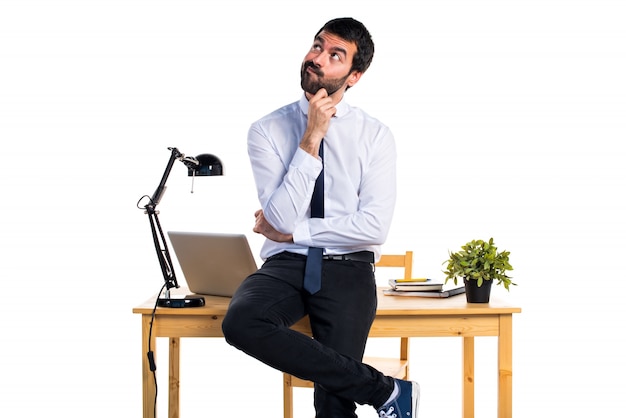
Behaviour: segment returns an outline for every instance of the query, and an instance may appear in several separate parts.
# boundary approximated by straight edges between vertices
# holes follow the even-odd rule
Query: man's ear
[[[348,78],[347,83],[348,86],[351,87],[355,85],[359,80],[361,77],[363,73],[358,71],[353,71]]]

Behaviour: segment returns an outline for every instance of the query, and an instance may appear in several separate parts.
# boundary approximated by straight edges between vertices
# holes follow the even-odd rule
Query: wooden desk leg
[[[464,337],[463,340],[463,418],[474,418],[474,390],[475,386],[474,375],[474,337]]]
[[[500,319],[498,343],[498,365],[499,373],[498,390],[499,394],[498,399],[498,418],[512,418],[512,314],[508,315],[500,315]]]
[[[154,380],[154,376],[151,370],[147,355],[150,346],[156,358],[156,347],[155,342],[156,340],[153,334],[150,342],[150,329],[151,315],[142,315],[142,381],[143,403],[143,418],[151,418],[155,417],[155,406],[154,402],[156,391],[156,386]]]
[[[179,406],[180,376],[180,338],[176,337],[169,338],[169,416],[171,418],[179,418]]]

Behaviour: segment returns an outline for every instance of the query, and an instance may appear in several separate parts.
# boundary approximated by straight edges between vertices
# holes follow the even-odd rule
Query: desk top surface
[[[504,300],[492,297],[489,303],[478,303],[473,304],[467,303],[463,294],[447,298],[432,298],[397,296],[387,296],[382,294],[383,288],[378,288],[378,299],[377,316],[424,315],[465,315],[504,314],[521,313],[521,308]],[[205,295],[205,306],[192,308],[157,308],[156,314],[181,315],[225,315],[231,298]],[[133,309],[133,313],[142,314],[151,314],[155,304],[156,294]],[[171,289],[171,295],[182,295],[189,294],[188,288]]]

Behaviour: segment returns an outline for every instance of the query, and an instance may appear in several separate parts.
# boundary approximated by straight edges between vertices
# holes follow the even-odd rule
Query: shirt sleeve
[[[300,137],[296,137],[287,143],[280,146],[272,141],[260,125],[252,125],[248,134],[248,151],[256,184],[258,197],[266,219],[274,228],[283,233],[293,233],[297,223],[308,216],[311,198],[316,179],[322,170],[322,161],[299,148]]]

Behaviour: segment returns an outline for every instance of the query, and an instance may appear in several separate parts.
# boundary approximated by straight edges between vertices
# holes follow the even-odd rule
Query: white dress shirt
[[[391,224],[396,198],[396,151],[394,138],[388,127],[358,108],[349,106],[343,99],[336,107],[337,111],[324,138],[325,218],[310,218],[310,203],[316,179],[322,169],[322,161],[298,147],[307,125],[308,101],[304,95],[299,101],[280,108],[252,124],[248,134],[248,151],[259,198],[266,220],[279,231],[293,234],[293,243],[282,243],[266,240],[260,254],[263,259],[283,251],[307,254],[309,246],[324,247],[324,254],[342,254],[365,250],[374,252],[376,262],[380,257],[380,247],[386,239]]]

